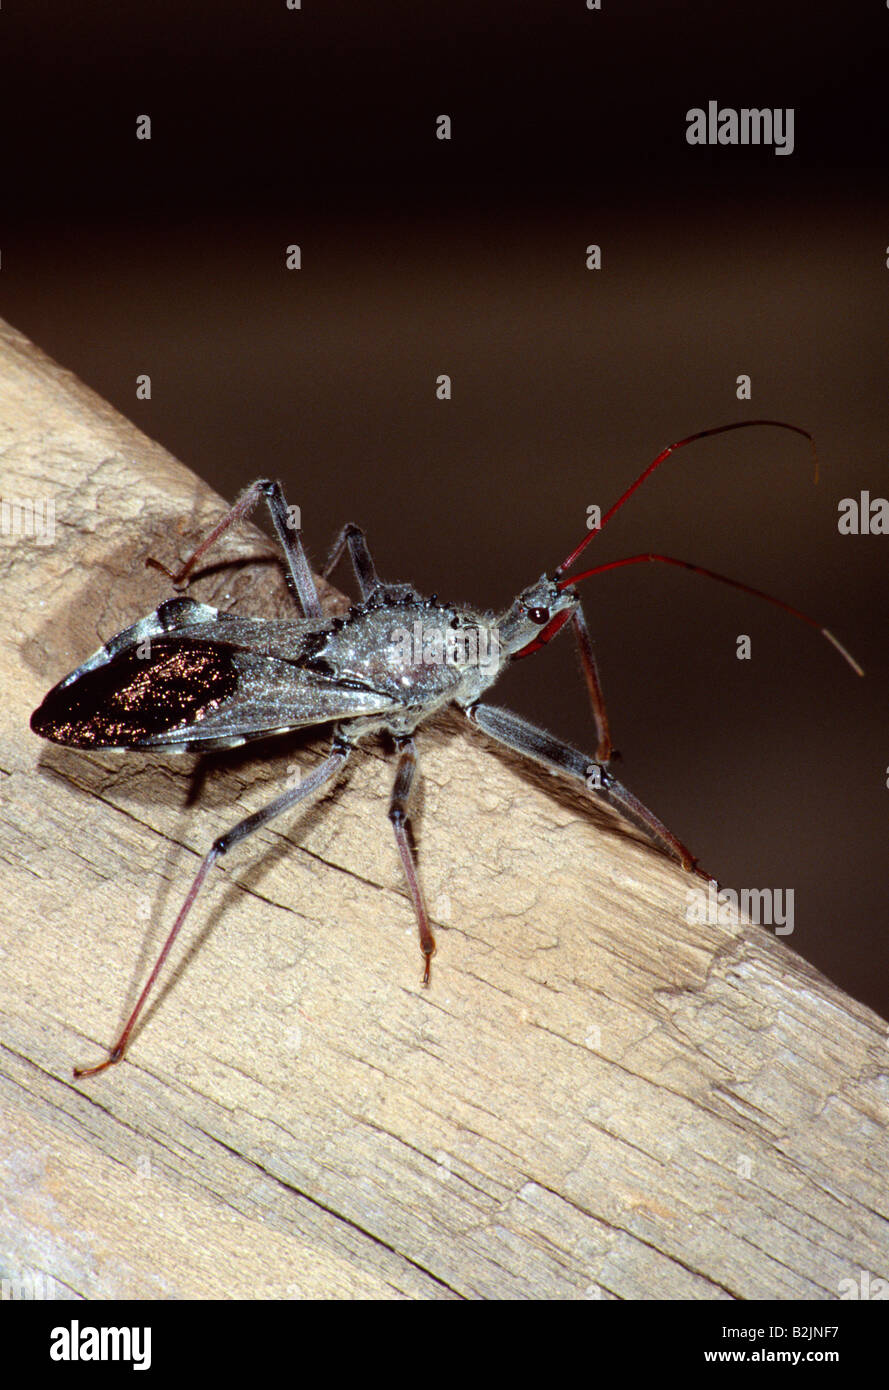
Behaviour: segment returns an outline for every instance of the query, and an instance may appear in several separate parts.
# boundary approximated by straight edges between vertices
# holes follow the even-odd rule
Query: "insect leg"
[[[590,698],[597,734],[597,748],[596,761],[600,764],[606,764],[610,761],[613,749],[609,721],[605,705],[601,683],[592,643],[582,609],[579,605],[571,614],[571,623],[578,646],[585,680]]]
[[[148,997],[208,873],[216,860],[234,845],[274,818],[317,790],[340,771],[349,757],[351,746],[341,739],[335,739],[330,754],[326,760],[301,780],[298,786],[287,791],[268,805],[240,822],[216,840],[205,857],[146,983],[117,1041],[111,1049],[107,1059],[93,1066],[73,1069],[76,1078],[92,1076],[123,1059],[131,1034]]]
[[[549,643],[570,620],[577,643],[597,731],[597,763],[607,764],[614,755],[608,718],[599,674],[592,643],[579,600],[577,606],[572,612],[565,611],[559,614],[546,625],[535,639],[515,655],[521,659],[536,652]]]
[[[413,738],[398,739],[400,754],[391,796],[388,815],[392,823],[406,879],[417,919],[421,951],[424,957],[424,973],[422,982],[424,986],[429,984],[431,958],[435,950],[435,940],[430,928],[416,869],[412,846],[408,835],[409,805],[417,768],[417,758]]]
[[[266,501],[286,561],[288,582],[292,592],[297,599],[305,617],[321,617],[322,611],[315,584],[302,544],[300,531],[292,525],[291,516],[280,482],[267,479],[260,479],[255,481],[190,556],[174,573],[155,559],[148,557],[146,564],[161,571],[177,586],[182,584],[196,563],[226,530],[237,521],[246,518],[262,498]]]
[[[347,523],[342,529],[334,543],[327,561],[321,573],[323,578],[327,579],[335,568],[347,546],[361,592],[362,600],[368,598],[381,584],[368,548],[364,533],[355,523]]]
[[[662,847],[686,869],[709,881],[711,876],[698,867],[695,858],[687,848],[657,817],[611,774],[607,767],[507,710],[486,704],[475,704],[464,711],[469,719],[497,742],[583,785],[585,790],[605,802],[654,842]]]

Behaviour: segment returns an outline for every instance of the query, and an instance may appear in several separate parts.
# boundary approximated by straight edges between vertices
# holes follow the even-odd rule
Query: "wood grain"
[[[162,576],[143,567],[146,553],[171,562],[220,515],[221,500],[72,377],[8,327],[0,335],[0,430],[4,499],[54,499],[55,539],[3,535],[2,874],[2,1277],[49,1286],[55,1297],[839,1298],[860,1275],[889,1276],[886,1025],[759,928],[688,923],[688,877],[617,822],[447,718],[419,736],[424,795],[414,831],[439,945],[429,991],[422,990],[413,919],[386,813],[393,762],[373,743],[328,796],[237,848],[219,868],[123,1065],[76,1085],[71,1064],[97,1059],[116,1034],[210,840],[323,754],[323,740],[284,739],[205,759],[69,752],[37,741],[27,719],[46,690],[110,635],[169,595]],[[260,556],[258,566],[223,565],[194,585],[195,596],[259,614],[283,613],[286,598],[269,542],[248,529],[223,541],[219,557]]]

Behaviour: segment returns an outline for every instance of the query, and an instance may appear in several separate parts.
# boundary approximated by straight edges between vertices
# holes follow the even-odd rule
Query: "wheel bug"
[[[34,733],[67,747],[203,751],[237,746],[250,740],[328,722],[334,725],[329,755],[290,789],[216,839],[203,860],[148,979],[120,1035],[104,1061],[74,1070],[75,1077],[93,1076],[122,1059],[141,1011],[212,865],[238,842],[333,781],[361,739],[382,731],[393,737],[399,758],[388,810],[416,918],[427,986],[435,944],[417,874],[408,826],[417,762],[413,735],[420,722],[452,703],[494,741],[583,786],[671,855],[686,871],[710,880],[685,845],[610,772],[611,734],[593,648],[575,585],[597,573],[636,563],[662,562],[711,578],[769,602],[818,629],[859,675],[862,670],[831,633],[804,613],[763,592],[692,563],[654,552],[625,557],[567,576],[585,548],[650,475],[675,451],[698,439],[755,425],[793,430],[815,443],[807,430],[780,421],[753,420],[703,430],[664,448],[558,567],[521,592],[501,614],[484,613],[421,596],[412,586],[380,581],[362,531],[351,522],[340,531],[321,575],[328,577],[348,550],[362,598],[345,616],[324,616],[299,531],[293,529],[280,483],[257,479],[175,573],[153,559],[146,560],[180,588],[205,552],[234,524],[265,499],[286,561],[286,578],[302,616],[291,620],[262,620],[231,615],[180,594],[114,637],[49,692],[30,720]],[[514,714],[480,700],[509,661],[538,651],[569,623],[574,632],[597,733],[597,752],[592,758]]]

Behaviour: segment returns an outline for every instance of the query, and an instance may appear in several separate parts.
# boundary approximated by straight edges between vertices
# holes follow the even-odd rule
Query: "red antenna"
[[[832,632],[814,619],[789,604],[762,591],[698,565],[657,553],[640,554],[599,565],[572,577],[565,576],[565,572],[572,566],[586,547],[653,472],[675,451],[697,440],[734,430],[758,426],[768,426],[790,430],[807,438],[811,444],[815,465],[815,482],[818,482],[818,457],[813,436],[804,428],[781,421],[760,419],[733,423],[700,431],[668,446],[653,460],[605,514],[598,527],[591,531],[558,567],[553,575],[561,591],[596,574],[629,565],[647,562],[659,562],[673,565],[718,581],[753,596],[769,602],[820,631],[860,677],[864,675],[863,670]]]

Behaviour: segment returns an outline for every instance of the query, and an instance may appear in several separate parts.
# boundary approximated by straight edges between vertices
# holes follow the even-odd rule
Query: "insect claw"
[[[176,588],[185,587],[183,580],[177,577],[177,574],[168,569],[164,564],[152,557],[146,557],[145,562],[145,566],[160,571]]]
[[[681,867],[687,872],[693,874],[709,883],[713,883],[718,887],[717,881],[712,874],[702,868],[697,858],[687,852],[682,855],[681,862]]]
[[[88,1067],[80,1068],[75,1067],[73,1071],[76,1078],[95,1075],[99,1073],[121,1061],[125,1053],[129,1032],[129,1027],[123,1038],[116,1043],[114,1047],[110,1049],[107,1058],[101,1062]]]
[[[121,1059],[112,1052],[108,1058],[99,1063],[84,1067],[76,1067],[72,1068],[75,1079],[79,1079],[96,1075],[103,1071]]]

